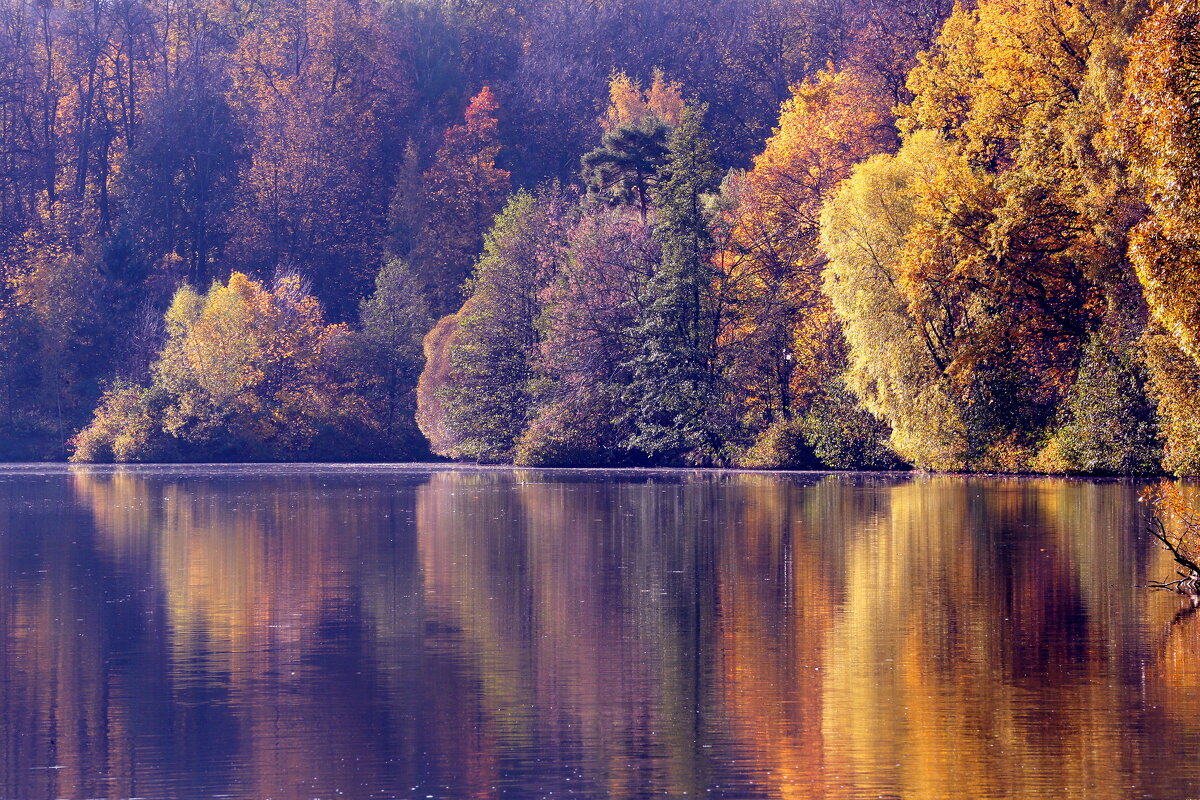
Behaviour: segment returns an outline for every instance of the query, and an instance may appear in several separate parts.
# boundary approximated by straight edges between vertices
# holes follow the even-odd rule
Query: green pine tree
[[[662,250],[662,263],[647,284],[642,311],[631,334],[641,347],[628,365],[632,379],[626,395],[632,432],[625,446],[666,462],[713,463],[723,461],[723,443],[730,439],[729,421],[724,410],[723,376],[717,346],[721,322],[720,273],[713,264],[714,248],[707,199],[716,189],[720,175],[702,124],[702,110],[687,110],[671,138],[668,156],[655,191],[657,214],[655,232]]]
[[[424,364],[422,340],[433,324],[420,283],[407,264],[397,259],[391,259],[384,264],[377,275],[373,294],[361,302],[359,311],[360,329],[355,338],[353,354],[359,387],[371,410],[375,426],[373,446],[368,454],[390,459],[423,455],[424,446],[414,420],[416,384]]]
[[[619,203],[633,203],[638,208],[643,220],[647,217],[651,195],[668,151],[669,126],[656,116],[649,115],[637,123],[620,127],[604,135],[601,146],[584,155],[582,159],[582,175],[589,192]]]

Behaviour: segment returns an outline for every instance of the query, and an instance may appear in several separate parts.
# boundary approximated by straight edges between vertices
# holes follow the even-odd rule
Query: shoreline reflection
[[[1132,483],[961,477],[422,470],[71,470],[0,474],[0,714],[5,722],[0,797],[543,797],[914,798],[1187,797],[1190,764],[1200,742],[1200,615],[1177,618],[1179,598],[1142,589],[1146,576],[1170,573],[1169,559],[1142,538],[1145,510]]]

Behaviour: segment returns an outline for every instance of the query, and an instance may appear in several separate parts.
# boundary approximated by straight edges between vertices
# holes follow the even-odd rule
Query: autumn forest
[[[1112,474],[1200,474],[1200,0],[977,0],[522,0],[0,0],[0,460],[153,461],[426,460],[432,457],[536,466],[664,465]]]

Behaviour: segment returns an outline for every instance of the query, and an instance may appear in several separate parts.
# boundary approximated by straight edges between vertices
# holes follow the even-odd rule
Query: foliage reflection
[[[1137,535],[1145,519],[1133,484],[1048,480],[763,475],[727,473],[562,473],[531,471],[241,471],[0,474],[0,639],[3,794],[22,797],[189,796],[202,792],[297,798],[329,794],[469,797],[569,794],[591,797],[693,796],[986,798],[1178,796],[1197,735],[1200,616],[1179,615],[1180,599],[1143,590],[1145,576],[1170,572],[1169,560]]]

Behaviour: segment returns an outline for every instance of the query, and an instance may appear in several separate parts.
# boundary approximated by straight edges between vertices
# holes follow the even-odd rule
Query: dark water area
[[[0,798],[688,798],[1200,798],[1194,771],[1200,751],[1200,622],[1178,597],[1138,586],[1174,573],[1169,558],[1146,540],[1137,484],[1075,480],[852,475],[423,469],[354,467],[0,468]]]

